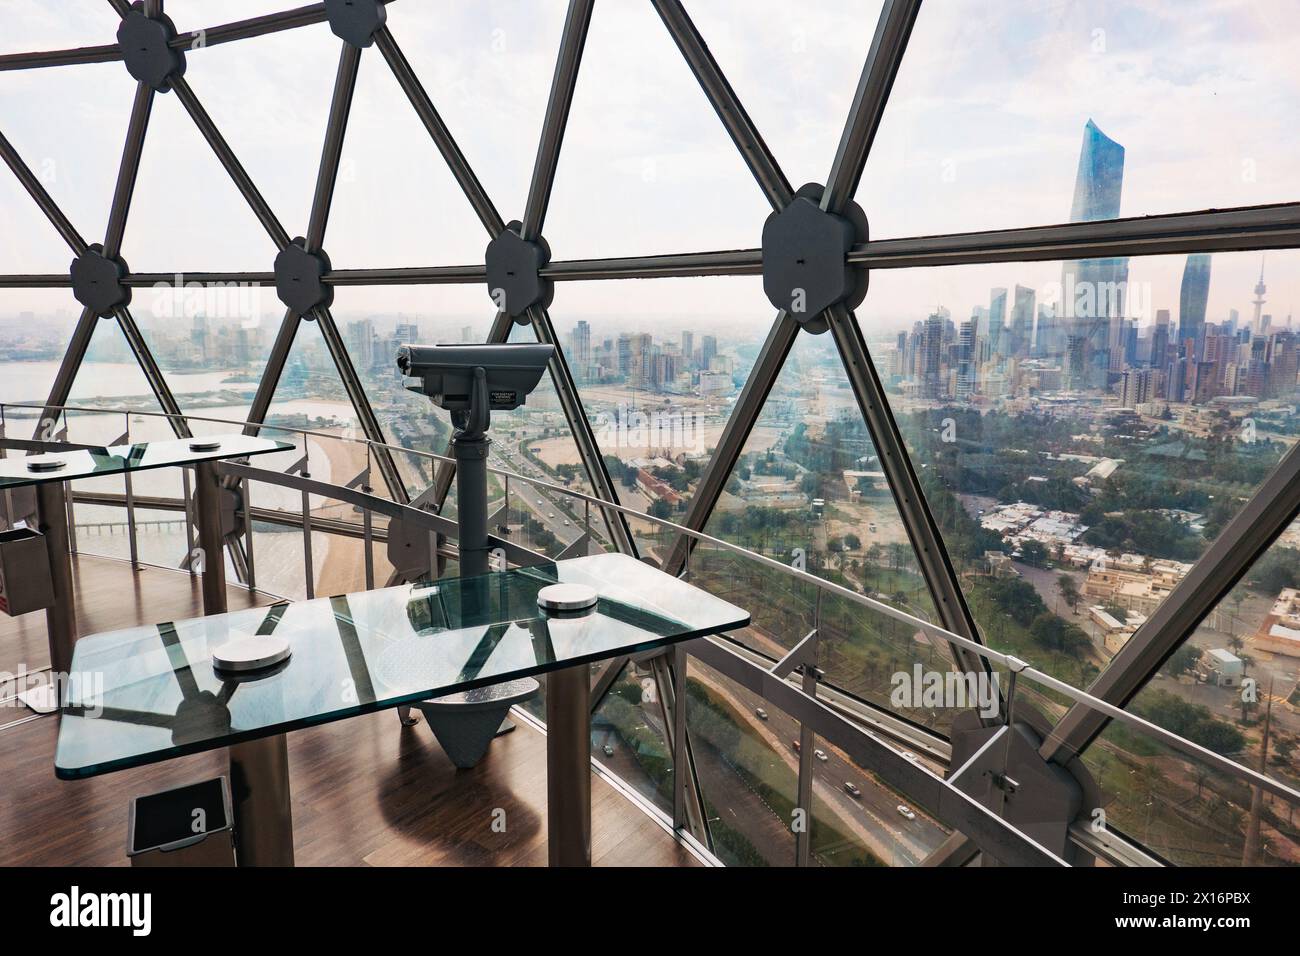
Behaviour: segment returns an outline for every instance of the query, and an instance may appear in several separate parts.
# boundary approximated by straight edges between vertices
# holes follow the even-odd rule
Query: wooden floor
[[[515,731],[496,740],[481,765],[468,771],[454,769],[424,724],[403,729],[391,710],[289,734],[289,746],[297,865],[501,866],[546,865],[545,737],[521,719]],[[125,865],[128,799],[227,772],[224,750],[75,782],[58,781],[52,772],[58,718],[50,716],[0,728],[0,865]],[[133,572],[126,563],[82,557],[77,566],[81,633],[200,613],[201,597],[186,575],[154,568]],[[599,777],[593,777],[593,863],[610,866],[686,866],[698,862],[654,821]],[[13,670],[16,654],[45,663],[43,616],[29,615],[34,620],[0,621],[0,669]],[[29,711],[13,703],[0,709],[0,725],[23,717]],[[247,606],[252,596],[232,588],[230,607]],[[504,832],[493,824],[504,810]]]

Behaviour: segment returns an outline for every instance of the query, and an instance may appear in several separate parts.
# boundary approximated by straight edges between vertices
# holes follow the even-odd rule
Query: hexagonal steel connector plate
[[[324,251],[312,253],[305,251],[306,240],[302,237],[296,237],[291,244],[277,254],[274,264],[277,295],[286,307],[298,315],[309,318],[314,309],[332,305],[334,291],[332,285],[324,282],[324,277],[331,269],[329,258]]]
[[[130,270],[120,257],[110,259],[104,255],[102,244],[94,243],[84,253],[72,261],[70,271],[74,297],[85,307],[102,317],[111,315],[115,309],[130,304],[132,289],[123,283]]]
[[[341,39],[355,47],[362,48],[369,47],[373,42],[374,34],[386,23],[386,9],[382,0],[325,0],[326,13],[332,32]]]
[[[523,240],[519,234],[521,223],[513,220],[500,235],[487,245],[485,260],[488,290],[497,308],[505,310],[511,317],[518,319],[533,305],[549,306],[553,298],[554,286],[552,281],[541,276],[539,272],[550,260],[550,249],[543,238],[533,242]]]
[[[823,187],[812,182],[800,188],[791,203],[783,210],[770,214],[764,225],[762,241],[764,291],[773,305],[786,311],[809,332],[820,333],[828,328],[822,313],[831,306],[842,302],[854,309],[864,299],[868,282],[867,270],[848,266],[846,255],[855,242],[865,242],[869,236],[866,215],[857,204],[850,202],[842,215],[824,212],[819,205]]]
[[[171,89],[170,78],[185,74],[186,62],[183,50],[171,47],[170,43],[177,36],[174,24],[165,14],[153,19],[145,16],[142,2],[136,2],[118,27],[117,40],[127,69],[132,77],[152,87],[157,92],[167,92]]]

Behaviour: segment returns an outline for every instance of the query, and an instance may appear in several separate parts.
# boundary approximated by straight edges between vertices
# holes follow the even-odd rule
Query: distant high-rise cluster
[[[650,333],[626,331],[599,341],[593,340],[590,322],[579,319],[567,337],[567,352],[575,379],[580,384],[605,383],[658,393],[698,394],[703,395],[728,393],[734,389],[732,359],[719,354],[716,336],[683,330],[678,341],[667,340],[659,341]]]
[[[956,326],[942,306],[898,337],[886,366],[897,388],[916,399],[979,403],[1027,395],[1078,392],[1115,396],[1122,407],[1144,406],[1154,402],[1200,404],[1230,396],[1264,400],[1293,397],[1300,363],[1300,336],[1287,323],[1278,328],[1264,311],[1266,290],[1262,268],[1254,292],[1252,321],[1246,325],[1235,308],[1217,322],[1208,315],[1213,256],[1197,252],[1186,257],[1175,317],[1167,307],[1154,310],[1141,289],[1130,288],[1127,256],[1065,262],[1059,290],[1024,286],[991,288],[988,306],[974,305],[969,318]],[[1120,216],[1125,150],[1090,120],[1085,125],[1071,209],[1072,221],[1109,220]]]

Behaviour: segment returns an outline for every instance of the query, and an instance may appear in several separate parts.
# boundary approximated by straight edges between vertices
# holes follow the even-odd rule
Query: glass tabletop
[[[625,554],[599,554],[466,579],[455,578],[259,608],[87,636],[77,642],[63,706],[55,762],[57,775],[65,780],[92,776],[518,678],[630,654],[748,625],[749,613]],[[288,660],[256,676],[231,676],[213,669],[212,650],[239,636],[271,633],[287,639],[293,651]],[[537,591],[556,582],[587,584],[598,594],[597,606],[584,613],[547,613],[537,606]]]
[[[291,450],[295,445],[281,441],[234,433],[219,435],[146,442],[55,452],[32,456],[0,459],[0,489],[134,471],[213,460],[235,458]]]

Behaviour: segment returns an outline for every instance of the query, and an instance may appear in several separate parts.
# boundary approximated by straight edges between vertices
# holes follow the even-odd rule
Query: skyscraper
[[[1260,277],[1254,289],[1255,297],[1252,303],[1254,307],[1254,312],[1252,330],[1257,334],[1262,334],[1264,330],[1262,315],[1262,309],[1265,303],[1264,296],[1267,290],[1264,281],[1263,269],[1264,263],[1262,257],[1261,262]]]
[[[1123,316],[1128,270],[1128,258],[1122,257],[1066,262],[1063,268],[1063,310],[1071,352],[1071,384],[1075,387],[1103,388],[1108,384],[1111,346],[1117,344],[1118,330],[1111,327]],[[1090,118],[1085,126],[1071,211],[1071,221],[1096,221],[1119,217],[1125,152],[1122,146],[1105,135]]]
[[[1028,354],[1033,338],[1035,289],[1017,284],[1015,288],[1010,330],[1010,355],[1022,358]]]
[[[1181,284],[1178,338],[1180,342],[1193,341],[1197,350],[1204,341],[1204,330],[1210,280],[1211,258],[1210,254],[1191,254],[1187,258]],[[1198,356],[1189,356],[1195,362]]]
[[[1006,318],[1007,290],[1001,287],[991,288],[988,321],[988,332],[990,344],[990,353],[1006,355],[1006,347],[1003,341]]]

